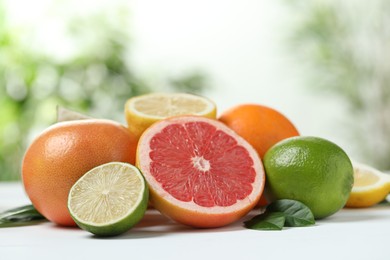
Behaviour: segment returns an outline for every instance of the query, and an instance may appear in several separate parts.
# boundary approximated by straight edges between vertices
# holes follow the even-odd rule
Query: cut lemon
[[[158,121],[169,117],[183,115],[196,115],[216,119],[216,105],[210,100],[204,97],[183,93],[152,93],[131,98],[126,102],[125,109],[126,118],[129,130],[137,136],[140,136],[144,131],[147,128],[152,124]]]
[[[383,173],[376,169],[367,165],[359,163],[353,163],[354,173],[354,184],[348,200],[345,207],[369,207],[374,205],[380,202],[386,198],[390,191],[390,175]]]
[[[141,220],[147,208],[148,196],[148,188],[142,174],[135,166],[126,163],[112,162],[94,168],[81,177],[73,186],[70,191],[68,199],[68,208],[71,215],[75,222],[83,229],[100,236],[111,236],[118,235],[128,230]]]

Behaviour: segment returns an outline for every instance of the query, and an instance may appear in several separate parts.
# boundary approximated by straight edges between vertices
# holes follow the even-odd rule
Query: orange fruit
[[[289,119],[279,112],[271,108],[256,104],[243,104],[232,108],[226,111],[220,116],[219,120],[224,123],[251,144],[262,159],[268,149],[278,142],[289,137],[298,136],[299,132],[298,131]]]
[[[145,177],[149,185],[150,199],[154,207],[167,216],[180,223],[195,227],[207,228],[224,226],[238,220],[249,212],[257,203],[263,191],[265,180],[265,175],[262,163],[255,150],[242,138],[219,121],[202,117],[192,116],[181,116],[167,119],[158,122],[149,127],[140,138],[137,150],[137,165]]]
[[[113,121],[100,119],[87,119],[56,123],[45,130],[31,143],[24,156],[22,166],[22,177],[25,190],[35,208],[49,220],[60,225],[67,226],[74,226],[75,224],[68,211],[67,206],[67,202],[69,191],[74,183],[83,175],[96,166],[113,161],[135,163],[135,156],[137,140],[125,127],[120,124]]]

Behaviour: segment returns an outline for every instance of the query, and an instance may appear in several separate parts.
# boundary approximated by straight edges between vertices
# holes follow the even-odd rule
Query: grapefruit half
[[[205,228],[218,227],[230,224],[244,216],[257,204],[264,189],[265,175],[261,160],[252,146],[232,130],[217,120],[194,116],[179,116],[160,121],[148,128],[140,138],[137,150],[137,165],[145,177],[149,185],[151,202],[155,208],[165,215],[180,223],[195,227]]]

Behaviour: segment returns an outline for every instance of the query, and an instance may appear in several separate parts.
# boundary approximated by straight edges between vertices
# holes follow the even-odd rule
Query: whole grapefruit
[[[101,119],[87,119],[56,123],[49,127],[40,134],[31,144],[28,148],[24,156],[22,164],[22,178],[25,190],[32,203],[37,210],[49,220],[59,225],[66,226],[76,226],[68,211],[67,206],[67,200],[69,191],[74,183],[84,174],[96,166],[113,161],[135,163],[135,153],[138,140],[122,125],[113,121]]]

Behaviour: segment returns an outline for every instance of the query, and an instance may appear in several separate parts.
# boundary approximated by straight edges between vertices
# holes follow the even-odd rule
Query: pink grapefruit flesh
[[[193,116],[181,116],[164,120],[154,124],[146,130],[139,140],[137,155],[137,164],[149,184],[151,201],[155,208],[174,220],[183,224],[196,227],[217,227],[229,224],[239,219],[248,213],[257,203],[264,189],[265,176],[262,163],[255,150],[242,138],[222,123],[215,120]]]

